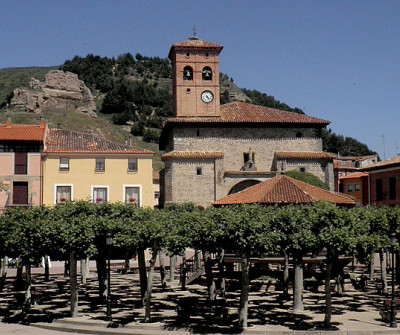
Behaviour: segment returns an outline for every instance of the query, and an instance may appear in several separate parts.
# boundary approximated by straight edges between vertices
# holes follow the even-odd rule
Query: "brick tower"
[[[185,41],[174,44],[171,48],[169,54],[173,69],[173,81],[174,117],[204,117],[221,116],[220,108],[219,69],[219,54],[224,47],[220,45],[204,41],[194,36]]]

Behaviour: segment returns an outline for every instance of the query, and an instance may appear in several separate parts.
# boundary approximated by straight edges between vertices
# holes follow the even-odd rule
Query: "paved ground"
[[[140,295],[137,274],[120,274],[113,271],[112,278],[113,304],[112,308],[114,324],[117,328],[108,328],[105,319],[105,305],[98,300],[96,273],[92,271],[87,285],[81,284],[80,305],[80,317],[74,319],[68,318],[69,309],[68,302],[68,280],[62,275],[63,269],[62,264],[53,263],[52,274],[49,282],[43,282],[43,269],[35,270],[33,290],[35,304],[27,315],[22,315],[19,304],[23,292],[15,290],[13,284],[13,270],[8,271],[9,278],[3,291],[0,295],[0,334],[40,334],[45,335],[60,334],[59,330],[78,331],[90,334],[155,334],[168,332],[176,334],[193,333],[221,333],[225,334],[236,333],[238,300],[237,281],[231,281],[228,286],[225,309],[212,309],[208,307],[205,297],[205,286],[198,284],[189,286],[187,291],[180,290],[177,280],[171,284],[163,291],[157,275],[152,308],[153,323],[149,325],[143,324],[144,310],[139,305]],[[249,301],[249,328],[243,333],[254,334],[327,334],[322,328],[324,296],[321,286],[317,292],[306,291],[304,297],[305,313],[293,313],[291,300],[284,300],[274,288],[261,283],[253,283]],[[380,320],[379,309],[382,305],[383,296],[377,292],[375,284],[371,284],[366,292],[358,291],[348,284],[345,296],[333,298],[332,334],[388,334],[394,332],[400,334],[400,330],[391,329]],[[58,330],[37,329],[34,325],[48,326],[53,325],[57,326]],[[191,317],[185,318],[185,310]],[[227,310],[227,314],[223,315],[222,310]],[[224,302],[219,298],[219,305]],[[23,322],[31,325],[22,325]]]

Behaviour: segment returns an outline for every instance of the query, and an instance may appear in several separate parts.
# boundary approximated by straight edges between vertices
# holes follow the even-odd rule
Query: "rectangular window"
[[[107,203],[108,201],[107,187],[94,187],[93,190],[93,202],[96,203]]]
[[[396,177],[390,177],[389,180],[389,196],[390,200],[395,200],[396,198]]]
[[[13,204],[26,205],[28,204],[28,182],[13,182]]]
[[[60,157],[60,161],[59,170],[62,171],[69,171],[69,158],[67,157]]]
[[[305,173],[306,172],[306,168],[304,167],[300,167],[300,172]]]
[[[353,192],[353,184],[348,184],[347,187],[347,192]]]
[[[202,174],[202,168],[201,167],[197,167],[196,170],[196,172],[197,176],[203,175]]]
[[[95,169],[95,171],[101,171],[99,172],[105,171],[105,159],[103,158],[96,158]]]
[[[355,184],[354,185],[354,190],[356,191],[360,191],[360,185],[361,184],[357,183]]]
[[[27,152],[15,152],[14,157],[14,173],[19,175],[23,174],[27,174],[27,164],[28,156]]]
[[[72,187],[70,186],[56,186],[56,202],[57,204],[62,203],[64,203],[72,200],[71,196],[72,192]]]
[[[137,158],[131,158],[129,159],[128,160],[128,171],[133,172],[131,171],[136,172],[138,169],[138,163]]]
[[[376,200],[379,201],[384,200],[383,190],[382,185],[382,179],[377,179],[376,182]]]
[[[139,208],[140,206],[140,187],[134,187],[128,186],[130,187],[125,187],[125,203],[134,204],[136,204]]]
[[[156,191],[155,193],[154,191],[154,200],[158,201],[160,196],[160,193]]]

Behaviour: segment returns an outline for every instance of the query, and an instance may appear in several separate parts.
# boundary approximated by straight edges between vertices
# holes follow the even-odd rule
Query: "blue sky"
[[[367,0],[353,1],[319,0],[281,1],[235,1],[231,0],[205,1],[132,1],[79,0],[19,1],[0,0],[0,67],[52,66],[60,64],[76,55],[85,56],[90,53],[102,56],[115,56],[128,52],[152,56],[167,57],[171,45],[192,35],[192,27],[196,26],[198,38],[224,45],[220,60],[220,71],[228,74],[239,87],[258,90],[292,106],[301,108],[309,115],[331,120],[330,128],[336,133],[356,138],[380,154],[381,158],[390,158],[400,152],[399,120],[400,102],[400,0],[374,1]]]

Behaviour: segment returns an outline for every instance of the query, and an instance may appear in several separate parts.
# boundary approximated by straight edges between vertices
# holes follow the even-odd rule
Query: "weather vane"
[[[195,38],[196,34],[196,28],[194,25],[192,29],[193,31],[193,35]]]

